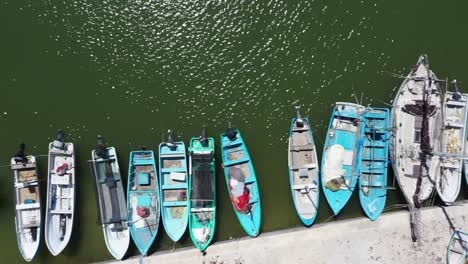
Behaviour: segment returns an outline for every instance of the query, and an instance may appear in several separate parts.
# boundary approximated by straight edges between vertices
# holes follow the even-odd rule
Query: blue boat
[[[225,133],[221,134],[220,139],[224,173],[230,198],[234,208],[235,213],[241,225],[247,234],[253,238],[259,235],[261,223],[261,210],[259,190],[255,171],[250,156],[244,141],[239,131],[229,128]]]
[[[188,177],[188,173],[185,144],[182,142],[174,142],[172,138],[172,132],[170,129],[168,141],[160,144],[159,147],[159,167],[161,203],[162,203],[161,209],[162,219],[166,233],[167,233],[174,242],[178,242],[185,232],[188,224],[188,201],[187,197]]]
[[[388,162],[390,135],[389,109],[381,108],[366,108],[364,119],[365,126],[364,131],[364,142],[362,147],[361,158],[362,161],[360,170],[359,185],[359,195],[361,206],[368,217],[373,221],[380,216],[384,209],[387,195],[387,182]]]
[[[318,212],[319,204],[319,174],[318,161],[316,152],[316,148],[310,123],[308,118],[301,117],[299,110],[296,117],[292,119],[289,136],[288,153],[288,163],[289,179],[291,190],[293,200],[297,214],[302,222],[306,226],[311,226],[315,220]]]
[[[130,153],[130,158],[127,197],[128,215],[129,219],[130,233],[135,244],[143,256],[147,255],[150,248],[156,237],[159,225],[160,211],[160,199],[158,179],[154,154],[153,151],[142,150],[140,151],[134,151]]]
[[[330,121],[322,157],[321,170],[321,175],[322,187],[326,198],[334,214],[337,215],[343,208],[349,200],[356,186],[361,165],[360,150],[361,150],[363,133],[363,115],[365,111],[365,107],[357,104],[338,102],[335,106]]]

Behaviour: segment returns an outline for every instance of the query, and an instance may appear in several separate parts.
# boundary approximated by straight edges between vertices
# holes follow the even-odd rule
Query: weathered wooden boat
[[[119,260],[123,258],[129,246],[130,236],[128,225],[128,220],[126,200],[116,151],[114,147],[107,147],[102,137],[98,136],[96,148],[91,152],[92,158],[90,163],[94,184],[100,223],[102,225],[105,242],[108,250],[114,258]]]
[[[133,151],[130,154],[127,195],[128,216],[129,220],[130,233],[135,244],[143,257],[147,254],[157,235],[159,225],[160,213],[160,199],[158,178],[155,157],[153,151],[143,150]]]
[[[326,198],[335,215],[339,213],[349,200],[356,186],[361,167],[361,157],[360,152],[362,145],[363,130],[364,126],[362,124],[365,107],[357,104],[338,102],[334,107],[329,125],[323,153],[321,168],[321,173],[322,187]]]
[[[11,160],[11,168],[13,172],[14,185],[15,217],[15,222],[17,241],[20,252],[24,259],[29,262],[34,258],[38,250],[40,242],[42,221],[41,216],[41,207],[40,192],[37,165],[35,156],[30,156],[25,154],[25,144],[22,143],[18,152]]]
[[[461,231],[455,230],[452,236],[448,246],[447,253],[447,263],[450,264],[466,264],[468,261],[468,233],[463,232]]]
[[[252,161],[245,143],[240,132],[229,127],[226,132],[220,135],[221,149],[224,173],[229,195],[236,215],[242,227],[247,234],[252,237],[256,237],[260,233],[261,219],[261,207],[259,189],[255,172]]]
[[[297,214],[304,225],[311,226],[315,220],[318,213],[319,203],[319,174],[318,161],[316,151],[316,147],[310,122],[307,117],[302,117],[297,110],[297,116],[292,119],[289,135],[288,152],[288,165],[289,179],[292,197]]]
[[[439,140],[442,122],[441,107],[441,97],[439,83],[434,73],[429,69],[427,56],[422,55],[415,66],[404,80],[398,91],[394,100],[391,114],[393,131],[392,143],[390,147],[393,170],[399,185],[411,210],[414,206],[421,207],[422,202],[429,198],[434,188],[434,177],[438,163],[438,157],[430,153],[440,151],[440,144]]]
[[[48,162],[47,201],[45,227],[45,238],[46,244],[51,254],[55,256],[62,252],[68,243],[71,236],[73,225],[75,201],[75,156],[73,143],[64,142],[65,133],[60,129],[56,135],[56,139],[49,144]]]
[[[215,143],[213,138],[206,138],[205,131],[204,129],[200,137],[195,137],[190,140],[189,156],[189,229],[191,238],[195,246],[202,252],[206,250],[213,238],[215,230],[216,216],[216,195],[215,160],[214,156],[215,150]]]
[[[447,204],[453,203],[456,199],[459,193],[461,184],[463,163],[462,156],[464,155],[465,133],[467,118],[467,112],[468,96],[461,94],[458,90],[455,92],[446,92],[443,109],[443,122],[441,140],[441,149],[439,165],[436,171],[436,189],[441,200]]]
[[[359,195],[361,206],[368,217],[373,221],[377,219],[382,213],[385,207],[387,192],[387,179],[389,158],[388,155],[388,148],[391,136],[390,131],[390,117],[389,110],[384,108],[366,108],[364,115],[364,138],[361,154],[361,164],[359,180]]]
[[[188,195],[187,191],[188,187],[188,172],[186,156],[186,149],[183,141],[174,142],[172,138],[172,131],[169,130],[168,141],[160,144],[159,147],[159,159],[160,169],[159,173],[160,179],[160,190],[162,201],[162,218],[165,230],[171,239],[175,242],[179,241],[187,229],[188,221]]]

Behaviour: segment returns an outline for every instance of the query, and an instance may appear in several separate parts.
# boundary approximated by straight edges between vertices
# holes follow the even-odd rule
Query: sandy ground
[[[215,243],[208,248],[205,257],[192,247],[177,250],[173,252],[161,252],[144,258],[143,262],[148,264],[204,263],[208,264],[261,263],[393,263],[446,263],[447,246],[452,234],[451,226],[461,230],[468,231],[468,201],[449,207],[424,209],[421,214],[422,228],[422,238],[419,243],[413,243],[411,237],[408,211],[402,211],[383,214],[377,221],[373,222],[366,218],[353,219],[313,226],[312,228],[297,228],[273,232],[265,233],[256,238],[245,238],[237,240]],[[127,264],[140,262],[138,257],[117,263]]]

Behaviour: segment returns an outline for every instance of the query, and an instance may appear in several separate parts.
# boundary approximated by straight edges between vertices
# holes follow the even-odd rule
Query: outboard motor
[[[208,139],[206,137],[206,130],[207,129],[203,128],[201,135],[199,138],[200,143],[204,146],[207,146],[208,144]]]
[[[296,109],[297,113],[296,124],[296,126],[300,128],[304,127],[304,121],[301,116],[299,110],[298,106]]]
[[[453,95],[453,99],[456,100],[460,100],[462,99],[462,95],[458,88],[457,83],[457,82],[458,81],[454,80],[452,81],[453,85],[454,83],[455,91]]]
[[[59,129],[56,134],[56,138],[53,142],[52,144],[53,148],[63,150],[64,146],[63,140],[64,140],[65,133],[60,129]]]
[[[228,128],[225,133],[226,136],[229,140],[234,141],[232,140],[236,139],[237,132],[232,128]]]
[[[107,158],[107,148],[104,142],[104,140],[102,136],[100,135],[98,135],[97,142],[97,144],[95,148],[95,152],[97,156],[103,158],[103,159]]]
[[[17,152],[14,157],[14,160],[17,162],[26,163],[27,161],[27,159],[25,153],[25,144],[23,143],[22,142],[19,146],[19,150]]]
[[[172,135],[173,137],[173,132],[172,130],[168,130],[168,141],[166,142],[166,146],[170,148],[171,150],[175,150],[177,147],[176,143],[175,145]]]

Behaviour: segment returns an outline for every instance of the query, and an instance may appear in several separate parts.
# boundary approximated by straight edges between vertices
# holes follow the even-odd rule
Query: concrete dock
[[[419,242],[412,243],[409,221],[409,212],[403,211],[383,214],[377,221],[373,222],[366,218],[362,218],[328,223],[307,228],[303,227],[273,232],[265,233],[256,238],[246,238],[235,240],[215,243],[209,247],[205,256],[193,247],[180,249],[173,252],[160,252],[144,258],[143,263],[165,264],[192,263],[216,263],[223,264],[246,263],[250,264],[265,263],[389,263],[446,263],[447,246],[452,234],[452,228],[468,231],[468,202],[464,201],[453,206],[441,208],[438,207],[423,209],[421,213],[421,225],[422,237]],[[127,264],[139,262],[138,257],[115,263]]]

